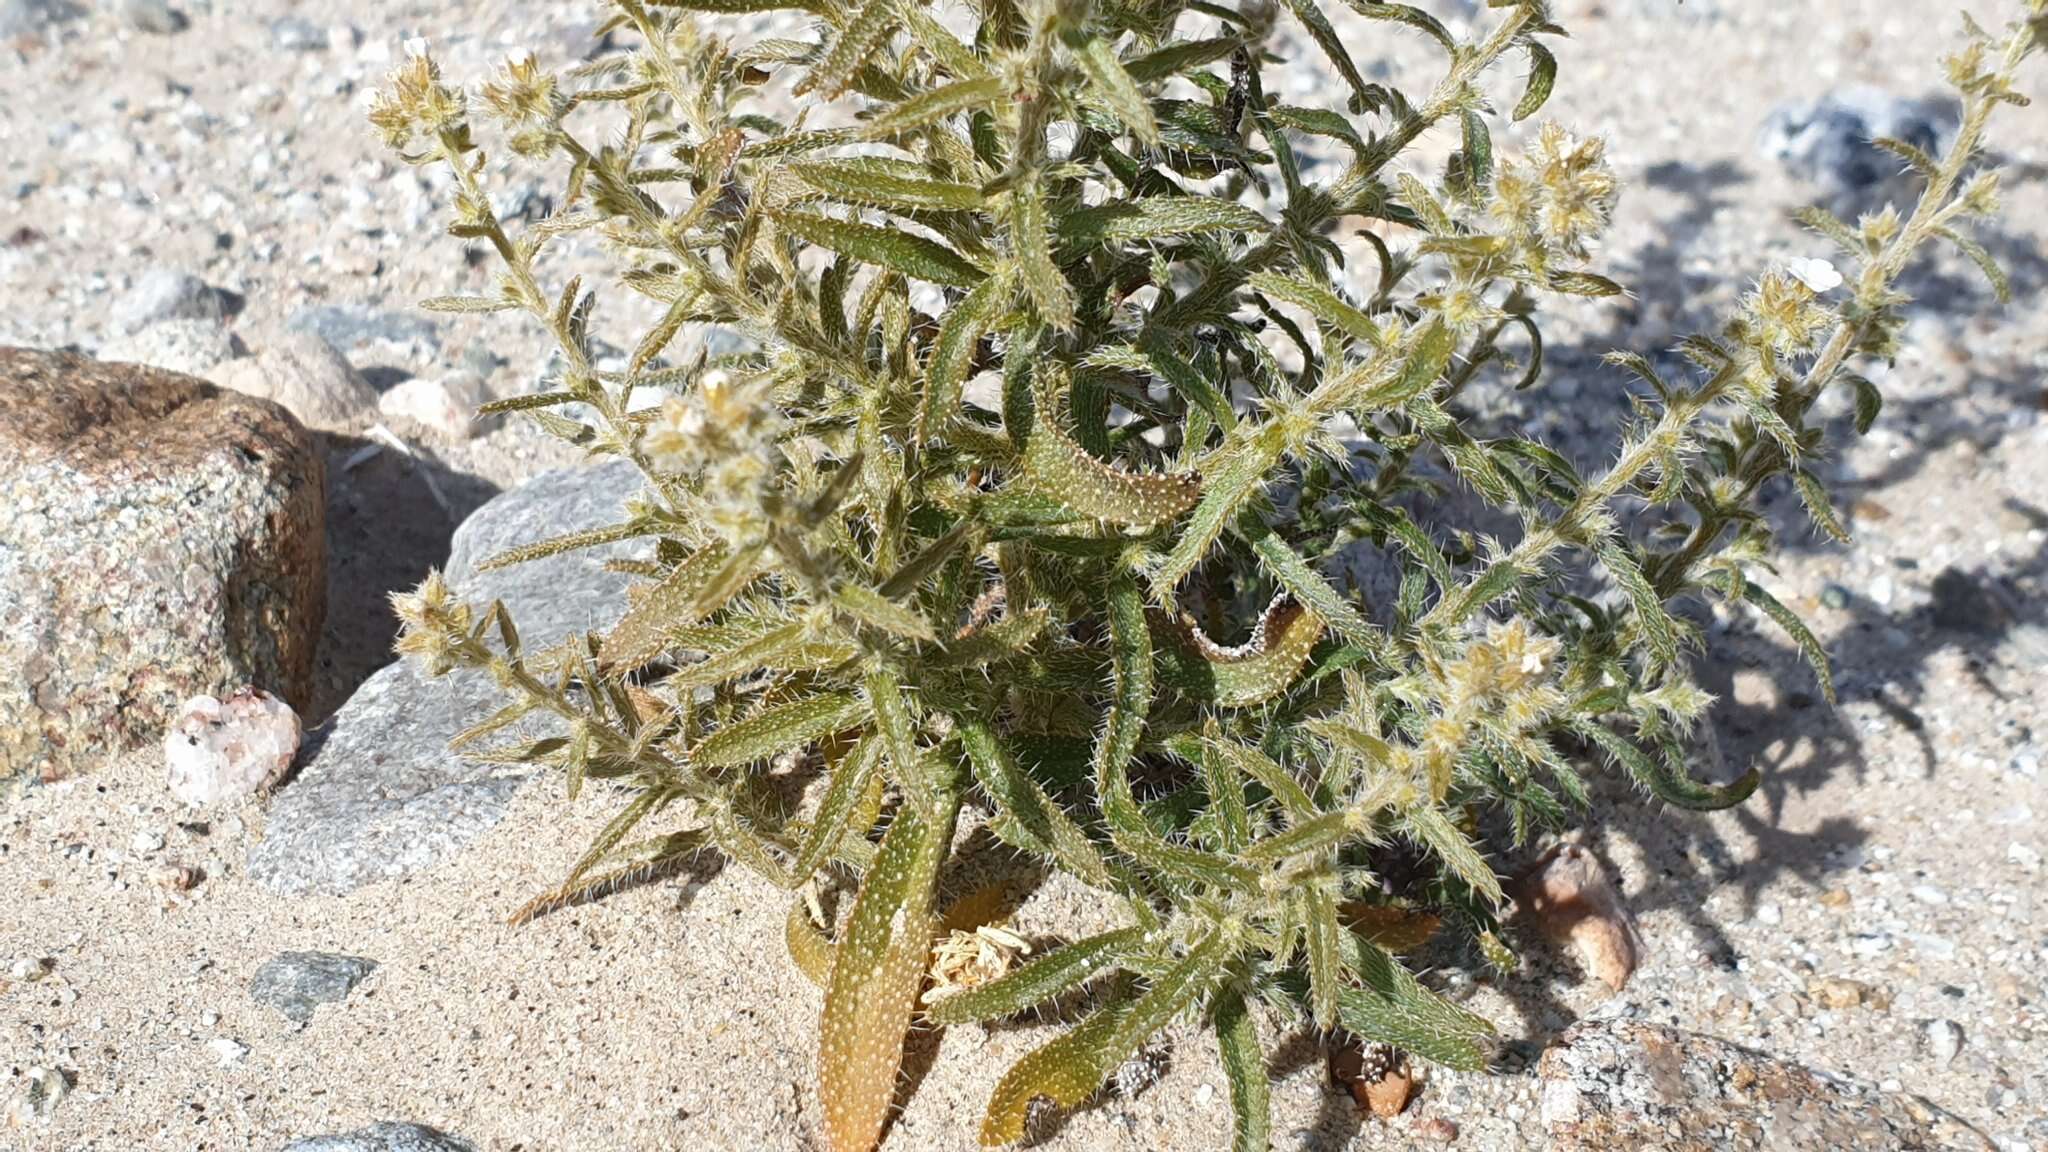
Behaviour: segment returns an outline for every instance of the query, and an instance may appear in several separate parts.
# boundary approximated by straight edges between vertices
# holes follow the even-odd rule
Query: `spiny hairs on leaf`
[[[1320,2],[992,0],[942,12],[918,0],[615,0],[603,29],[621,48],[564,72],[524,56],[474,93],[451,84],[428,53],[409,54],[370,113],[399,155],[452,177],[450,232],[502,260],[490,292],[428,300],[430,310],[518,315],[553,338],[558,362],[541,391],[493,403],[593,456],[631,460],[647,484],[611,521],[520,544],[487,567],[632,541],[634,586],[605,628],[533,651],[502,604],[471,607],[438,576],[397,601],[402,649],[433,671],[485,669],[508,701],[459,740],[482,761],[544,765],[620,811],[566,879],[514,914],[521,923],[718,852],[788,891],[791,963],[822,988],[818,1109],[833,1152],[868,1152],[884,1136],[908,1030],[993,1019],[1078,997],[1089,1013],[993,1084],[980,1141],[1016,1142],[1042,1101],[1075,1108],[1174,1021],[1213,1027],[1229,1085],[1234,1150],[1266,1148],[1270,1091],[1257,1016],[1273,1011],[1463,1069],[1489,1063],[1492,1028],[1415,977],[1397,957],[1431,942],[1508,963],[1497,852],[1563,827],[1591,801],[1584,773],[1611,769],[1667,805],[1704,810],[1742,802],[1761,774],[1711,786],[1685,776],[1687,740],[1710,700],[1689,674],[1703,637],[1674,606],[1703,596],[1750,607],[1785,631],[1833,695],[1824,645],[1769,588],[1766,490],[1794,489],[1826,535],[1845,537],[1813,459],[1829,449],[1814,406],[1831,387],[1849,390],[1859,435],[1878,419],[1883,396],[1859,366],[1893,353],[1906,266],[1935,241],[2002,277],[1968,226],[1997,207],[1984,133],[2048,23],[2048,0],[1996,35],[1971,24],[1947,71],[1963,97],[1961,129],[1943,156],[1887,141],[1922,183],[1916,203],[1848,224],[1816,209],[1801,216],[1846,266],[1808,259],[1765,270],[1720,329],[1681,341],[1682,379],[1637,350],[1610,358],[1637,411],[1598,473],[1479,415],[1478,390],[1510,387],[1543,404],[1543,305],[1625,292],[1595,264],[1618,188],[1602,142],[1548,123],[1515,137],[1563,81],[1549,43],[1564,33],[1542,0],[1492,0],[1465,38],[1415,5],[1347,0],[1348,13],[1441,54],[1428,91],[1371,82]],[[979,829],[1098,893],[1118,924],[958,983],[960,941],[1025,938],[935,912],[965,830]],[[560,175],[558,207],[537,223],[501,218],[490,194],[507,154]],[[1268,95],[1278,69],[1323,68],[1338,99],[1297,107]],[[1496,68],[1527,76],[1505,118],[1478,95]],[[1391,566],[1385,598],[1359,592],[1352,563],[1366,552]],[[777,35],[735,37],[736,15],[766,13]],[[1457,145],[1439,166],[1413,148],[1428,133]],[[816,781],[793,811],[776,794],[793,777]],[[1290,58],[1279,20],[1295,21],[1310,56]],[[733,352],[684,351],[708,328]]]

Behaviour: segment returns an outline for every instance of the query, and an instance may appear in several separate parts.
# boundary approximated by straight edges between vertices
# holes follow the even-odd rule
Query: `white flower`
[[[1844,282],[1843,276],[1829,261],[1822,259],[1793,258],[1787,262],[1786,271],[1816,294],[1823,294],[1841,286]]]

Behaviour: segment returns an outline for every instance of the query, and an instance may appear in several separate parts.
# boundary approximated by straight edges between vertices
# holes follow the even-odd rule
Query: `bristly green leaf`
[[[708,768],[739,767],[808,744],[827,735],[855,726],[869,715],[868,704],[850,693],[826,693],[768,707],[759,713],[718,730],[691,750],[691,761]]]
[[[1224,232],[1264,232],[1271,226],[1265,216],[1246,206],[1206,197],[1185,196],[1126,202],[1072,211],[1058,222],[1060,243],[1078,247]]]
[[[2012,291],[2009,278],[1994,256],[1979,242],[1953,228],[1942,227],[1935,230],[1937,234],[1946,239],[1975,264],[1992,287],[1997,300],[2002,304],[2011,303]]]
[[[1804,468],[1793,469],[1794,484],[1814,524],[1835,541],[1844,545],[1853,543],[1850,534],[1837,516],[1825,488],[1812,472]]]
[[[1597,546],[1595,552],[1601,564],[1630,599],[1636,610],[1636,619],[1651,655],[1661,666],[1668,666],[1677,660],[1678,644],[1676,631],[1661,598],[1628,545],[1608,540]]]
[[[695,623],[702,615],[695,609],[702,595],[733,557],[723,544],[713,544],[699,550],[675,566],[662,581],[643,589],[605,639],[602,663],[609,670],[633,671],[650,662],[668,646],[670,629]]]
[[[1141,928],[1125,928],[1102,933],[1062,946],[987,984],[931,999],[925,1016],[933,1025],[948,1026],[1014,1015],[1041,1006],[1115,968],[1139,949],[1145,934]]]
[[[1371,87],[1364,81],[1342,40],[1315,0],[1288,0],[1290,8],[1352,89],[1354,109],[1370,107],[1374,100]]]
[[[1065,811],[1017,763],[986,724],[970,720],[960,727],[961,742],[978,783],[997,807],[989,827],[1003,841],[1060,864],[1086,883],[1101,888],[1112,887],[1113,877],[1096,846]]]
[[[909,278],[958,287],[972,287],[986,277],[983,271],[951,249],[933,240],[896,229],[799,212],[774,213],[772,219],[788,234],[804,241],[874,265],[896,271]]]
[[[1242,994],[1230,989],[1217,996],[1211,1014],[1226,1075],[1233,1116],[1231,1152],[1268,1152],[1270,1147],[1271,1083],[1255,1026]]]
[[[1193,506],[1200,491],[1199,483],[1189,475],[1133,473],[1111,466],[1088,454],[1053,420],[1043,413],[1037,420],[1026,450],[1023,473],[1017,481],[1023,490],[1045,496],[1078,515],[1124,525],[1149,527],[1174,519]]]
[[[1022,283],[1041,319],[1056,329],[1070,330],[1075,322],[1073,292],[1054,259],[1042,188],[1034,178],[1021,181],[1012,191],[1010,203],[1010,233],[1015,249],[1013,253]]]
[[[1158,146],[1159,130],[1149,105],[1134,79],[1119,59],[1110,40],[1097,37],[1088,39],[1075,48],[1075,56],[1096,94],[1116,117],[1142,142],[1149,146]]]
[[[895,1091],[904,1043],[927,972],[935,919],[932,905],[939,869],[953,837],[957,798],[943,794],[918,803],[906,803],[898,811],[865,878],[850,919],[837,946],[820,1022],[819,1079],[826,1135],[833,1152],[868,1152],[878,1142]]]
[[[814,90],[826,98],[837,97],[844,91],[858,71],[867,64],[872,53],[890,34],[899,23],[898,0],[868,0],[860,9],[847,19],[832,47],[797,88],[798,96]]]
[[[1497,876],[1468,838],[1435,806],[1424,803],[1410,809],[1405,815],[1405,825],[1418,841],[1443,861],[1447,869],[1475,893],[1498,906],[1505,898]]]
[[[866,126],[864,134],[867,138],[878,139],[919,129],[950,116],[991,107],[1003,100],[1007,92],[1005,81],[999,77],[989,76],[946,84],[912,96],[886,109]]]
[[[1770,593],[1752,581],[1738,577],[1741,581],[1741,597],[1755,604],[1792,638],[1813,670],[1827,701],[1832,704],[1836,702],[1836,692],[1829,659],[1824,647],[1800,618]]]
[[[979,1135],[983,1146],[1010,1144],[1022,1139],[1032,1100],[1044,1096],[1063,1108],[1071,1108],[1093,1094],[1106,1078],[1151,1035],[1209,992],[1229,956],[1227,943],[1221,935],[1214,932],[1203,939],[1135,1001],[1099,1011],[1076,1028],[1024,1057],[1003,1076],[991,1097]]]
[[[958,414],[964,385],[970,373],[979,344],[1000,313],[1009,285],[1009,277],[1000,271],[984,280],[945,312],[925,372],[925,396],[919,419],[920,440],[940,436]]]
[[[1476,1071],[1487,1066],[1487,1048],[1495,1030],[1486,1020],[1449,1003],[1422,985],[1386,952],[1348,931],[1342,938],[1346,967],[1359,979],[1359,985],[1340,992],[1339,1017],[1343,1027],[1362,1038],[1395,1046],[1450,1068]]]
[[[1600,748],[1625,769],[1636,784],[1657,798],[1675,807],[1692,811],[1715,811],[1738,805],[1752,795],[1761,780],[1760,771],[1754,765],[1735,781],[1719,786],[1702,785],[1645,753],[1632,742],[1595,721],[1574,723],[1573,730]]]
[[[1523,94],[1512,113],[1513,119],[1517,121],[1525,120],[1539,111],[1548,100],[1555,84],[1557,73],[1557,62],[1553,54],[1541,44],[1532,40],[1525,43],[1531,65],[1531,72]]]
[[[980,189],[973,185],[934,179],[917,165],[878,157],[854,157],[792,164],[788,169],[807,183],[835,199],[852,204],[903,210],[947,210],[974,211],[983,207],[984,198]]]

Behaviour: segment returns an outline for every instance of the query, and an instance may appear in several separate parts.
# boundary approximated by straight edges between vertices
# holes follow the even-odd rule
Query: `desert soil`
[[[1618,1013],[1699,1031],[1928,1098],[2008,1150],[2048,1150],[2048,909],[2042,897],[2048,758],[2048,321],[2042,318],[2048,120],[2017,110],[1996,131],[2011,183],[2005,220],[1988,239],[2014,275],[2016,302],[2001,311],[1959,261],[1918,275],[1910,351],[1883,379],[1891,399],[1876,433],[1826,465],[1858,539],[1847,548],[1813,538],[1789,493],[1772,503],[1787,550],[1772,588],[1812,622],[1836,658],[1842,704],[1830,708],[1781,637],[1746,614],[1715,617],[1707,666],[1724,760],[1763,767],[1764,788],[1740,810],[1705,818],[1649,810],[1609,788],[1585,841],[1615,869],[1650,946],[1646,966],[1613,998],[1540,947],[1505,981],[1446,967],[1431,978],[1502,1024],[1501,1073],[1434,1076],[1407,1117],[1381,1123],[1330,1091],[1312,1042],[1274,1034],[1278,1149],[1403,1148],[1437,1118],[1455,1122],[1461,1149],[1542,1147],[1542,1103],[1527,1066],[1572,1019]],[[513,930],[505,916],[567,866],[619,801],[599,792],[570,807],[550,785],[529,786],[502,823],[445,866],[342,896],[271,896],[242,875],[263,807],[190,814],[170,801],[159,759],[144,753],[87,778],[28,790],[1,809],[0,1096],[35,1065],[64,1069],[72,1090],[48,1120],[0,1132],[0,1149],[276,1149],[291,1139],[394,1118],[431,1124],[490,1149],[815,1148],[812,1065],[818,997],[783,956],[782,895],[741,870],[705,867]],[[392,309],[485,282],[432,223],[437,182],[387,160],[362,124],[360,99],[411,36],[426,36],[461,77],[522,46],[557,64],[585,53],[593,12],[555,3],[189,4],[169,37],[136,30],[113,7],[0,48],[0,342],[98,348],[112,299],[151,265],[185,268],[235,295],[234,329],[253,347],[310,306]],[[1784,213],[1815,194],[1755,147],[1770,108],[1860,83],[1915,97],[1935,93],[1960,18],[1939,0],[1560,0],[1562,78],[1549,114],[1610,137],[1628,192],[1602,259],[1637,291],[1632,302],[1574,313],[1556,341],[1552,390],[1501,398],[1495,418],[1527,422],[1594,463],[1621,415],[1622,382],[1595,361],[1611,345],[1653,350],[1712,318],[1771,259],[1824,253]],[[417,458],[389,451],[346,469],[370,431],[330,437],[333,587],[319,715],[381,663],[393,628],[380,599],[441,560],[452,524],[491,493],[567,456],[519,424],[456,444],[400,427]],[[1229,1109],[1211,1044],[1182,1032],[1156,1085],[1079,1111],[1045,1145],[1071,1149],[1220,1148]],[[889,1150],[962,1148],[999,1070],[1050,1033],[1039,1025],[956,1029],[923,1044]],[[500,392],[525,389],[545,357],[536,333],[466,320],[345,349],[377,381],[481,369]],[[353,995],[295,1026],[247,992],[256,967],[284,950],[339,951],[379,964]],[[1032,899],[1019,923],[1036,934],[1072,935],[1089,915],[1080,895],[1051,884]],[[1408,39],[1350,25],[1361,58],[1383,43],[1390,75],[1424,84],[1432,61]],[[327,47],[283,50],[273,19],[309,20]],[[190,893],[169,893],[152,876],[177,863],[204,874]],[[1461,25],[1475,9],[1431,5]],[[1984,0],[1987,22],[2017,6]]]

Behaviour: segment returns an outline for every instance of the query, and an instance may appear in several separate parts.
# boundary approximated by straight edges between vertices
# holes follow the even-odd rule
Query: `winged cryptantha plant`
[[[568,876],[521,919],[715,850],[790,892],[789,954],[824,989],[818,1081],[829,1147],[864,1152],[882,1138],[908,1029],[1011,1016],[1091,984],[1096,1008],[993,1085],[980,1141],[1018,1141],[1038,1099],[1078,1106],[1154,1034],[1177,1020],[1213,1027],[1230,1083],[1236,1149],[1266,1148],[1268,1097],[1259,1015],[1337,1028],[1458,1068],[1484,1066],[1492,1028],[1416,980],[1397,955],[1439,923],[1503,957],[1492,846],[1562,826],[1588,803],[1586,772],[1617,770],[1661,802],[1698,810],[1740,803],[1758,782],[1698,783],[1683,771],[1688,735],[1710,700],[1687,671],[1701,637],[1673,605],[1701,597],[1753,604],[1788,631],[1830,685],[1821,645],[1758,579],[1771,544],[1758,496],[1789,482],[1828,534],[1842,531],[1812,464],[1827,449],[1815,402],[1846,389],[1864,429],[1881,399],[1857,366],[1892,355],[1908,261],[1942,241],[1998,272],[1965,229],[1996,206],[1997,174],[1979,169],[1987,124],[2048,21],[2048,0],[2031,0],[2003,34],[1970,26],[1949,67],[1964,115],[1944,156],[1882,140],[1924,183],[1916,205],[1847,221],[1807,214],[1841,259],[1764,270],[1723,328],[1681,342],[1684,372],[1617,351],[1637,404],[1607,466],[1589,475],[1537,440],[1483,428],[1460,398],[1482,378],[1541,390],[1542,303],[1622,292],[1592,264],[1617,191],[1600,142],[1544,124],[1510,157],[1493,133],[1539,113],[1557,77],[1552,13],[1539,0],[1493,0],[1466,39],[1410,5],[1345,0],[1376,27],[1441,48],[1441,79],[1423,94],[1369,81],[1317,0],[922,3],[916,0],[616,0],[605,29],[629,47],[561,73],[520,58],[474,92],[449,85],[424,51],[401,64],[371,115],[394,149],[453,175],[453,233],[502,261],[491,292],[428,301],[437,311],[517,313],[554,337],[559,362],[546,390],[497,403],[592,454],[631,459],[647,486],[611,525],[521,547],[498,564],[627,539],[649,544],[616,625],[536,652],[500,605],[466,605],[436,577],[398,602],[405,650],[434,669],[487,668],[508,702],[459,741],[479,757],[557,767],[571,797],[595,780],[624,808]],[[1123,926],[1024,957],[1015,937],[936,907],[956,842],[971,823],[1103,894]],[[553,214],[520,228],[493,212],[485,141],[563,175]],[[607,361],[591,336],[598,288],[637,295],[648,318],[629,352]],[[1333,576],[1359,547],[1391,557],[1399,590],[1375,600]],[[1292,106],[1268,89],[1277,68],[1330,74],[1330,103]],[[768,772],[781,763],[817,779],[796,815],[774,802]],[[613,273],[600,285],[551,272],[563,251],[602,252]],[[744,337],[743,351],[682,353],[678,336],[707,325]],[[1481,79],[1503,67],[1527,77],[1512,108],[1490,106]],[[493,734],[538,715],[556,723],[547,738],[492,748]],[[1272,31],[1297,20],[1321,57],[1284,59]],[[1456,142],[1446,165],[1417,159],[1424,136]],[[788,37],[744,32],[778,8]],[[843,916],[825,916],[827,895],[857,891]],[[1487,509],[1496,536],[1454,517]]]

